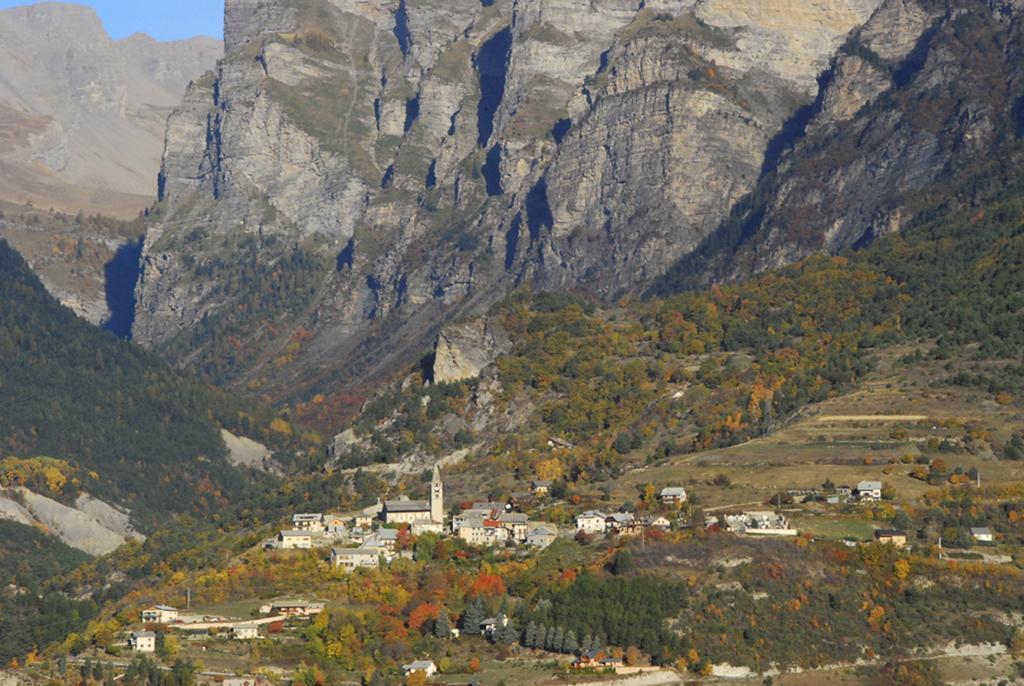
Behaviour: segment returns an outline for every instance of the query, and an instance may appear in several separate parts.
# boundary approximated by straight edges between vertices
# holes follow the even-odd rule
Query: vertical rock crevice
[[[490,141],[494,130],[494,120],[503,99],[507,77],[509,56],[511,51],[512,36],[511,27],[506,27],[484,42],[473,61],[476,70],[481,95],[478,107],[478,145],[485,148]]]

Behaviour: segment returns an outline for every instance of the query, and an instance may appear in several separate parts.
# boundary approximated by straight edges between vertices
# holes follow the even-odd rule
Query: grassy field
[[[861,519],[820,516],[804,516],[792,517],[792,525],[801,532],[811,534],[816,538],[831,540],[853,539],[861,541],[871,540],[874,527],[868,522]]]
[[[908,365],[899,360],[912,349],[900,346],[880,351],[877,369],[854,391],[807,407],[782,428],[771,435],[736,446],[681,456],[628,472],[613,485],[613,499],[634,500],[639,484],[684,484],[702,507],[718,507],[764,501],[782,489],[819,487],[827,478],[837,485],[852,485],[863,479],[883,480],[895,487],[897,503],[915,503],[931,487],[908,476],[915,465],[900,463],[901,457],[927,455],[941,458],[952,468],[979,468],[984,481],[997,482],[1024,478],[1024,464],[997,460],[989,448],[974,454],[965,451],[936,453],[928,444],[946,439],[958,444],[968,425],[984,428],[997,445],[1024,424],[1024,412],[1019,407],[1000,405],[978,390],[935,384],[936,380],[950,375],[945,362],[928,360]],[[722,487],[710,483],[719,475],[727,476],[732,485]]]

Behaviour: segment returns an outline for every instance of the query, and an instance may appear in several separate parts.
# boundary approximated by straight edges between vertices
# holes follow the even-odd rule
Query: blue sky
[[[102,19],[109,34],[115,38],[122,38],[137,32],[146,33],[160,40],[180,39],[203,35],[221,38],[223,30],[223,0],[77,0],[78,4],[83,4],[94,8]],[[0,0],[0,9],[35,3],[25,0]]]

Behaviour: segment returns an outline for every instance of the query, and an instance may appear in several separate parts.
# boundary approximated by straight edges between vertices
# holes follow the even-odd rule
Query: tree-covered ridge
[[[903,233],[877,239],[870,247],[835,257],[814,257],[744,283],[620,304],[618,309],[597,310],[577,296],[518,293],[493,312],[512,338],[514,351],[498,359],[493,377],[500,383],[499,401],[508,409],[536,407],[528,424],[510,432],[481,425],[473,399],[482,385],[491,393],[490,378],[439,389],[394,389],[369,404],[354,428],[365,439],[341,458],[353,464],[395,460],[415,449],[437,455],[484,440],[495,458],[524,475],[601,481],[619,472],[623,456],[645,445],[666,453],[726,445],[774,430],[808,402],[820,401],[850,386],[870,368],[873,348],[894,343],[937,341],[934,356],[998,362],[1002,374],[993,370],[957,371],[937,381],[980,388],[1005,401],[1021,397],[1024,364],[1024,178],[1011,159],[979,163],[966,183],[937,196],[911,197],[912,219]],[[575,444],[571,453],[534,452],[554,434]]]
[[[98,612],[95,602],[73,600],[54,590],[42,590],[37,586],[38,580],[66,573],[88,559],[88,555],[66,545],[58,539],[32,527],[0,519],[0,597],[0,663],[6,664],[12,657],[21,658],[35,648],[41,648],[54,641],[61,640],[71,631],[76,630]]]
[[[17,253],[0,240],[0,395],[0,452],[25,457],[43,454],[62,458],[84,473],[78,487],[129,506],[141,522],[151,524],[159,512],[215,509],[241,490],[242,481],[225,459],[225,449],[214,421],[219,417],[232,418],[232,405],[199,384],[187,381],[153,357],[81,321],[50,296]]]

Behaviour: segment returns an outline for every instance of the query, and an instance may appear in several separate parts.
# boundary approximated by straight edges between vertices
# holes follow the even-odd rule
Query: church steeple
[[[443,492],[443,484],[440,473],[439,466],[435,463],[430,493],[430,505],[431,521],[438,523],[443,523],[444,515]]]

